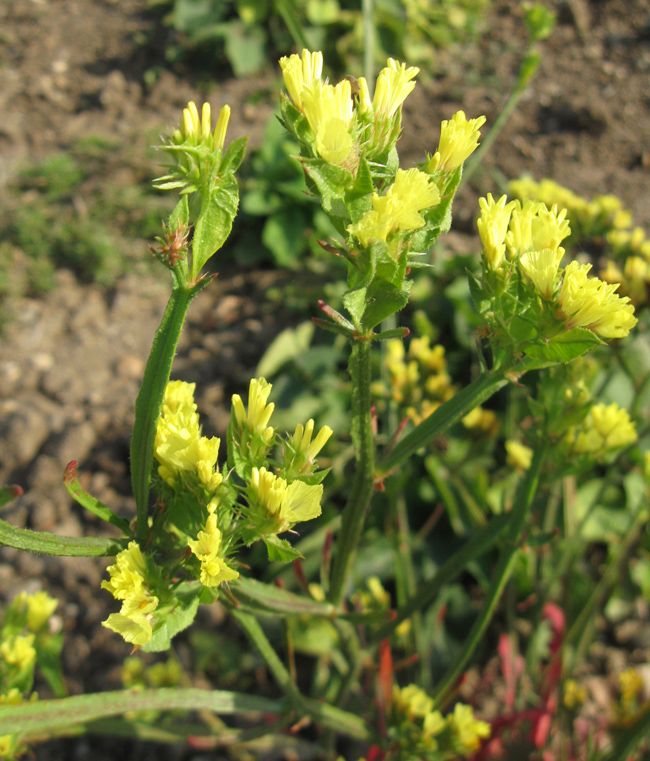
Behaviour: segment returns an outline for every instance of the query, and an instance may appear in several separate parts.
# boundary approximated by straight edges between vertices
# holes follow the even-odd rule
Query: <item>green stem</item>
[[[374,439],[372,423],[371,376],[371,341],[360,339],[354,342],[349,362],[349,370],[352,380],[352,419],[351,432],[355,453],[356,472],[347,503],[343,511],[341,529],[337,536],[330,590],[330,599],[337,607],[341,603],[372,495],[374,482]]]
[[[391,635],[398,626],[415,612],[428,606],[436,597],[445,584],[457,576],[467,564],[481,556],[490,549],[510,520],[512,514],[504,514],[493,519],[486,528],[482,529],[457,552],[442,565],[434,577],[420,587],[409,599],[404,605],[398,608],[395,618],[383,625],[373,637],[373,642]]]
[[[285,694],[293,709],[301,715],[308,715],[315,721],[325,726],[352,737],[363,740],[369,740],[373,737],[366,724],[360,717],[341,710],[333,706],[307,698],[301,694],[293,681],[289,672],[280,659],[255,617],[231,607],[231,613],[240,624],[251,641],[261,654],[279,686]]]
[[[471,630],[458,657],[436,689],[434,697],[438,706],[444,704],[448,698],[458,678],[466,666],[484,634],[495,612],[503,591],[509,579],[516,562],[520,547],[521,538],[535,493],[539,482],[539,476],[547,447],[547,442],[539,444],[535,452],[532,463],[520,485],[512,512],[506,543],[502,550],[484,605]]]
[[[391,453],[380,462],[377,477],[385,477],[396,467],[417,451],[446,431],[449,427],[458,421],[477,406],[488,399],[508,382],[505,376],[509,367],[504,367],[497,371],[483,374],[453,397],[417,426],[395,446]]]
[[[137,508],[137,521],[136,534],[139,541],[143,542],[147,539],[150,483],[157,423],[178,342],[190,302],[201,287],[188,288],[172,270],[173,285],[171,294],[160,325],[155,335],[135,407],[135,420],[131,444],[131,464],[132,486]]]

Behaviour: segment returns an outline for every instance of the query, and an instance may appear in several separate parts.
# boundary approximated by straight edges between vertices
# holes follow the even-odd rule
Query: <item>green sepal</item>
[[[219,175],[223,177],[224,175],[232,174],[238,170],[244,160],[248,139],[248,135],[235,140],[231,143],[223,154],[219,166]]]
[[[68,493],[77,503],[102,520],[115,526],[128,536],[131,534],[129,523],[115,514],[111,509],[89,494],[82,488],[77,477],[77,465],[76,461],[72,461],[66,467],[64,474],[64,485]]]
[[[533,345],[524,347],[525,354],[533,361],[551,364],[561,362],[565,364],[577,358],[582,356],[595,347],[604,343],[596,334],[585,328],[574,328],[556,336],[545,343],[537,343]]]
[[[170,609],[166,610],[161,607],[157,612],[160,622],[154,628],[152,639],[141,648],[143,652],[159,652],[169,650],[171,646],[171,641],[174,636],[190,626],[194,620],[198,609],[199,601],[199,595],[195,584],[184,590],[177,589],[175,593],[175,605]]]
[[[319,327],[329,332],[345,336],[346,338],[351,339],[356,335],[354,329],[349,329],[340,324],[320,318],[312,317],[313,323]]]
[[[284,127],[295,137],[298,142],[307,145],[315,154],[315,138],[308,121],[304,115],[296,108],[290,100],[283,94],[281,97],[280,107],[281,115],[280,120]]]
[[[263,541],[267,548],[268,558],[270,562],[278,562],[287,563],[297,559],[303,558],[303,555],[286,540],[281,539],[276,535],[263,536]]]
[[[190,275],[192,280],[196,280],[200,271],[205,264],[224,243],[230,234],[233,222],[236,215],[239,201],[238,185],[234,177],[231,175],[224,178],[213,176],[210,181],[210,189],[204,193],[199,217],[195,227],[192,243],[192,262]]]

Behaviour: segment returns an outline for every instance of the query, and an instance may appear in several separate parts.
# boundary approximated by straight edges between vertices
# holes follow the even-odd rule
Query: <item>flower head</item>
[[[263,468],[253,468],[249,488],[249,494],[253,501],[263,511],[264,517],[277,519],[278,525],[276,534],[287,530],[297,522],[303,522],[318,517],[321,513],[321,507],[320,503],[323,491],[322,484],[310,485],[298,480],[288,485],[286,480]]]
[[[594,457],[600,457],[608,452],[634,443],[637,439],[635,424],[631,419],[627,411],[619,407],[615,402],[609,405],[599,404],[594,405],[580,427],[571,427],[564,439],[574,454],[588,454]]]
[[[239,576],[238,572],[231,569],[221,555],[221,544],[222,536],[217,526],[217,517],[215,513],[208,515],[204,531],[199,531],[196,540],[189,540],[188,544],[192,552],[201,563],[201,572],[200,579],[201,583],[208,587],[215,587],[224,582],[231,581]]]
[[[274,409],[274,403],[266,404],[273,386],[263,378],[250,380],[249,390],[248,409],[245,409],[241,398],[237,393],[232,398],[232,407],[234,416],[239,427],[246,428],[249,432],[259,434],[266,443],[270,444],[274,434],[274,429],[267,426]]]
[[[43,590],[34,594],[27,596],[26,600],[27,606],[27,625],[31,632],[37,632],[43,628],[58,606],[58,601],[50,596]]]
[[[625,337],[637,322],[629,297],[620,297],[616,292],[619,284],[609,284],[595,277],[588,277],[591,264],[582,265],[573,260],[565,269],[563,281],[559,296],[559,301],[562,313],[567,320],[568,327],[587,327],[603,339]]]
[[[415,86],[414,79],[419,72],[419,68],[411,66],[407,68],[406,64],[389,58],[386,67],[378,74],[372,105],[375,115],[380,117],[391,118],[401,106],[406,98],[413,90]]]
[[[7,637],[0,645],[0,654],[7,665],[15,667],[19,671],[30,668],[36,662],[36,651],[33,645],[35,637],[33,633],[26,635],[15,635]]]
[[[305,87],[302,92],[303,109],[316,140],[316,148],[320,156],[331,164],[342,164],[352,152],[353,142],[350,132],[353,116],[353,105],[350,82],[344,79],[335,86],[315,80],[310,87]]]
[[[450,726],[458,747],[461,753],[466,754],[474,752],[480,748],[481,740],[489,738],[491,733],[491,726],[486,722],[477,720],[474,715],[473,709],[468,705],[457,703],[454,708],[454,712],[450,718]]]
[[[459,111],[449,120],[444,120],[441,125],[441,135],[437,151],[429,161],[427,165],[427,171],[431,173],[436,171],[447,172],[452,171],[462,165],[477,148],[480,135],[480,127],[486,122],[486,117],[482,116],[468,121],[463,111]]]
[[[323,63],[323,57],[321,52],[311,52],[304,48],[300,56],[295,54],[279,59],[285,85],[294,104],[297,108],[302,110],[302,89],[310,87],[321,78]]]
[[[532,461],[533,450],[520,443],[515,440],[507,440],[505,443],[507,454],[506,464],[512,469],[522,471],[529,469]]]
[[[514,201],[506,204],[507,198],[504,194],[497,202],[489,192],[486,198],[478,199],[481,210],[481,215],[477,222],[479,233],[483,247],[486,261],[489,267],[495,270],[499,268],[504,257],[505,249],[505,239],[511,214],[516,205]]]
[[[519,258],[519,263],[521,268],[536,287],[544,299],[548,300],[552,299],[555,287],[555,281],[557,276],[559,265],[556,252],[549,248],[547,248],[537,251],[531,251],[524,254]]]

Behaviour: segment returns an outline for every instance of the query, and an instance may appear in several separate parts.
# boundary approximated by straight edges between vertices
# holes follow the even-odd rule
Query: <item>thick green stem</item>
[[[374,476],[374,439],[372,422],[371,377],[371,341],[361,339],[354,342],[349,362],[349,370],[352,380],[352,417],[351,432],[355,453],[356,472],[348,500],[343,512],[341,528],[337,538],[330,590],[330,599],[337,607],[343,598],[347,581],[373,492]]]
[[[485,401],[508,382],[505,376],[508,368],[503,368],[497,371],[483,374],[467,387],[463,389],[418,425],[393,448],[392,452],[380,462],[377,477],[387,476],[393,469],[405,461],[410,456],[443,433],[478,405]]]
[[[156,333],[145,369],[141,387],[135,404],[135,420],[131,444],[131,464],[132,486],[137,508],[137,524],[136,535],[141,542],[146,540],[148,527],[149,494],[157,423],[178,342],[190,302],[198,290],[188,288],[179,278],[172,274],[173,280],[172,292],[159,327]]]
[[[532,463],[520,485],[513,509],[506,542],[502,550],[497,567],[494,572],[484,605],[471,630],[458,657],[436,689],[434,697],[438,706],[444,704],[460,675],[473,654],[494,615],[502,593],[510,577],[518,556],[521,538],[535,493],[539,482],[539,476],[547,448],[547,443],[540,443],[535,452]]]

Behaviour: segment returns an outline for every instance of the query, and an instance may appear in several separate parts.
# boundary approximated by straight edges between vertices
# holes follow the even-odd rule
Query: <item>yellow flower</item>
[[[298,522],[304,522],[318,517],[321,513],[321,501],[323,490],[322,484],[310,485],[300,481],[295,481],[288,486],[286,480],[271,473],[264,468],[252,468],[250,491],[252,495],[263,509],[268,517],[277,519],[279,524],[278,533],[288,530],[291,526]]]
[[[34,640],[34,633],[27,635],[19,635],[11,636],[4,640],[0,646],[0,653],[6,664],[15,667],[19,670],[30,668],[35,663],[36,657],[36,651],[33,646]]]
[[[594,456],[599,456],[611,450],[630,445],[638,439],[634,423],[626,410],[619,407],[615,402],[609,405],[600,404],[594,405],[580,428],[572,427],[567,434],[565,439],[570,446],[572,452],[579,454],[590,454]]]
[[[27,606],[27,626],[33,632],[39,631],[47,622],[58,606],[58,601],[50,596],[44,591],[41,591],[31,595],[26,598]]]
[[[280,61],[285,85],[294,104],[298,109],[302,110],[302,92],[304,88],[309,88],[322,76],[323,58],[321,51],[313,53],[304,48],[300,56],[294,54],[288,57],[282,57]]]
[[[432,173],[436,171],[447,172],[452,171],[462,165],[477,148],[480,135],[480,127],[486,122],[486,117],[482,116],[468,121],[463,111],[459,111],[449,120],[444,120],[441,125],[441,135],[437,151],[429,161],[427,165],[427,172]]]
[[[480,237],[483,247],[486,261],[489,267],[495,270],[499,268],[503,260],[505,251],[505,239],[511,214],[516,205],[514,201],[506,204],[507,198],[504,194],[498,201],[494,201],[492,195],[488,193],[487,198],[478,199],[481,210],[481,215],[477,223]]]
[[[588,273],[591,268],[591,264],[581,265],[574,261],[565,268],[563,282],[559,297],[562,312],[567,320],[567,328],[586,327],[604,339],[625,337],[638,321],[634,316],[634,309],[628,297],[621,297],[615,294],[619,284],[609,284],[597,278],[589,278]]]
[[[145,615],[137,615],[133,614],[128,616],[121,613],[113,613],[108,616],[107,620],[102,622],[103,626],[122,636],[125,641],[135,646],[140,647],[144,645],[150,641],[153,635],[152,625]]]
[[[430,738],[434,737],[442,733],[449,723],[447,718],[443,717],[440,711],[436,710],[427,714],[424,719],[423,728],[423,733],[425,737]]]
[[[217,517],[215,513],[211,513],[206,522],[205,530],[198,532],[197,540],[189,540],[188,544],[192,552],[201,562],[201,571],[200,580],[203,585],[209,587],[214,587],[224,582],[231,581],[239,576],[238,572],[231,569],[220,555],[222,534],[217,527]]]
[[[364,247],[374,240],[386,240],[391,233],[397,231],[408,231],[418,229],[425,225],[425,220],[418,212],[440,203],[440,195],[436,186],[431,182],[427,174],[414,168],[409,170],[397,170],[395,180],[384,197],[373,193],[372,203],[374,208],[370,210],[355,224],[348,226],[348,232],[358,238]]]
[[[391,118],[401,106],[406,98],[415,87],[414,79],[419,72],[419,67],[406,67],[406,63],[401,63],[389,57],[386,67],[378,75],[372,104],[375,115],[380,117]]]
[[[515,200],[515,205],[513,209],[508,231],[505,237],[505,241],[508,248],[510,258],[514,258],[527,252],[534,250],[532,231],[532,223],[541,205],[539,201],[525,200],[523,206],[519,200]]]
[[[528,277],[533,283],[544,299],[551,300],[554,292],[556,276],[558,272],[559,264],[557,253],[550,248],[546,248],[538,251],[530,251],[521,255],[519,262],[522,269]]]
[[[563,695],[563,703],[566,708],[570,710],[574,710],[584,703],[588,696],[587,690],[584,686],[580,685],[573,679],[567,679],[564,684]]]
[[[343,80],[335,86],[315,80],[312,85],[303,89],[302,94],[303,109],[316,140],[316,148],[320,156],[332,164],[342,164],[352,152],[353,144],[352,138],[349,134],[353,116],[353,101],[351,95],[351,86],[349,80]]]
[[[399,688],[396,684],[393,688],[392,702],[394,710],[398,713],[402,714],[410,718],[423,718],[433,710],[434,706],[434,701],[426,692],[413,683],[403,688]]]
[[[274,429],[267,426],[274,409],[274,403],[266,404],[273,386],[263,378],[250,380],[249,392],[248,411],[246,411],[240,396],[236,394],[232,398],[232,406],[236,421],[240,429],[245,427],[251,434],[256,433],[260,435],[266,444],[270,444],[274,434]]]
[[[480,721],[475,718],[473,710],[470,706],[459,703],[457,703],[451,716],[449,722],[460,751],[465,754],[474,752],[480,748],[480,740],[489,738],[491,733],[491,726],[486,722]]]
[[[507,454],[506,464],[513,469],[523,471],[529,469],[532,461],[533,450],[514,440],[507,440],[505,443]]]
[[[557,253],[558,264],[565,252],[564,248],[560,247],[560,242],[570,234],[570,222],[566,219],[567,209],[563,208],[558,213],[556,204],[549,211],[543,204],[541,204],[531,222],[532,248],[535,250],[550,249]]]
[[[636,669],[629,668],[619,673],[619,683],[621,695],[621,707],[625,713],[629,712],[636,704],[644,689],[644,682],[642,677]]]
[[[180,128],[173,133],[173,142],[178,145],[187,143],[193,146],[204,145],[211,151],[222,150],[224,145],[226,132],[230,116],[230,109],[228,105],[223,106],[220,112],[214,134],[211,130],[211,108],[209,103],[203,103],[201,117],[200,117],[195,103],[191,101],[183,111]]]

